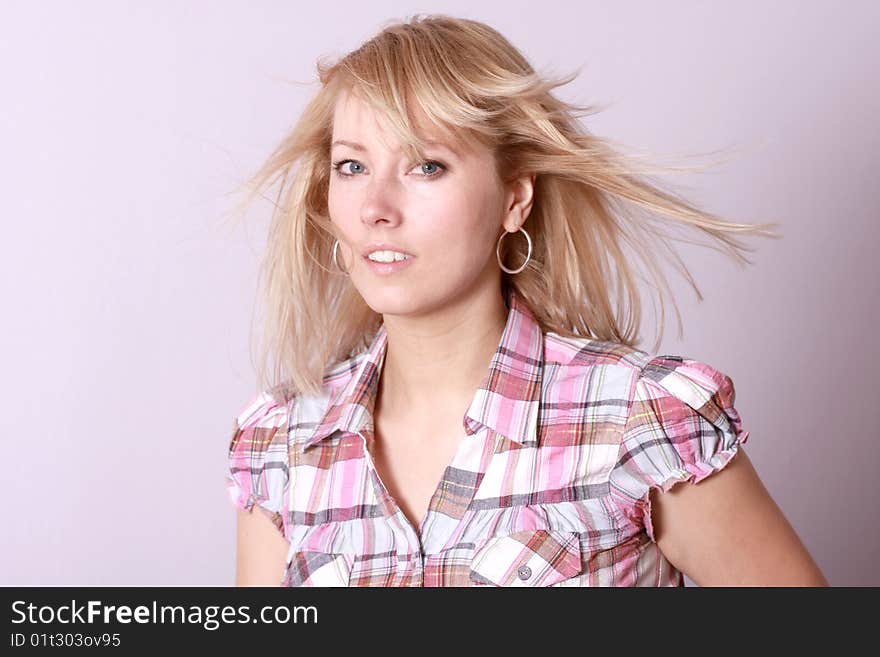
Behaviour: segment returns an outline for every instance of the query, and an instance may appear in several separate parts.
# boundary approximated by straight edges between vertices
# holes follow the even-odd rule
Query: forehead
[[[375,142],[377,146],[394,150],[397,143],[396,135],[383,125],[379,113],[363,99],[345,90],[340,92],[335,103],[334,111],[332,139],[359,143],[369,147]],[[452,136],[445,134],[427,118],[415,102],[410,108],[412,126],[417,135],[429,144],[444,145],[451,149],[454,153],[462,155],[468,149],[466,145]]]

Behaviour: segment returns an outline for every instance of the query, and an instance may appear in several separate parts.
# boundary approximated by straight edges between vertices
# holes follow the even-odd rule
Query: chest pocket
[[[367,519],[361,518],[308,525],[300,523],[291,525],[290,544],[282,586],[293,587],[340,587],[374,585],[387,580],[393,581],[399,569],[397,544],[391,527],[381,516]]]
[[[517,586],[535,587],[550,586],[577,575],[583,571],[579,533],[556,530],[523,530],[500,536],[492,537],[478,544],[471,562],[470,577],[472,585]]]

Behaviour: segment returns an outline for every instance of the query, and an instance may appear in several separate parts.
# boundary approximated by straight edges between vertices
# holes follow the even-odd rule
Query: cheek
[[[470,185],[445,192],[445,198],[432,200],[430,213],[436,232],[447,235],[458,241],[469,243],[483,241],[494,233],[499,213],[499,200],[486,192],[485,186],[479,185],[475,186]]]
[[[418,236],[413,243],[423,245],[423,251],[426,255],[430,253],[432,260],[444,267],[460,269],[471,269],[481,267],[490,251],[494,249],[494,230],[491,225],[491,218],[477,213],[474,208],[461,207],[453,211],[432,216],[423,222],[419,222]]]
[[[484,194],[474,193],[458,206],[457,210],[451,214],[452,220],[448,228],[456,237],[456,241],[462,244],[468,251],[483,252],[490,246],[494,248],[493,238],[497,233],[500,223],[499,204],[492,198],[487,198]]]
[[[330,215],[334,220],[342,208],[344,197],[344,195],[335,182],[334,184],[331,173],[331,180],[329,184],[327,197],[328,209]]]
[[[357,219],[357,206],[351,194],[347,193],[345,189],[338,184],[331,182],[328,191],[327,203],[329,218],[334,225],[344,228]]]

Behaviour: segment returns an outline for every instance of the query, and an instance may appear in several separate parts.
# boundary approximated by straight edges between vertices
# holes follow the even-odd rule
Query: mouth
[[[363,259],[370,270],[379,275],[385,276],[400,272],[408,268],[412,263],[415,258],[408,255],[405,259],[399,260],[394,260],[387,262],[372,260],[364,254]]]
[[[372,253],[385,251],[397,254],[402,254],[410,257],[414,257],[413,254],[395,244],[383,242],[373,242],[364,246],[361,255],[365,257],[370,255]]]

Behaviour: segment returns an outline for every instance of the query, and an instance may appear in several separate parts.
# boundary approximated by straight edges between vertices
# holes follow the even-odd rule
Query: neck
[[[477,389],[487,374],[491,360],[499,344],[507,319],[508,311],[498,287],[494,286],[446,304],[441,308],[418,316],[384,316],[387,335],[386,352],[379,383],[379,396],[382,412],[394,416],[431,417],[444,408],[454,408],[459,412],[458,405],[470,403]],[[460,408],[462,415],[467,408]]]

